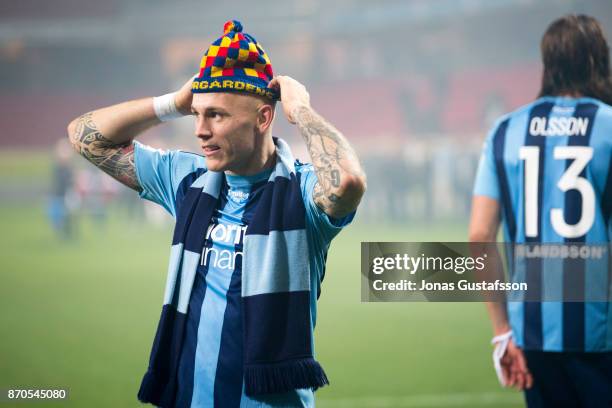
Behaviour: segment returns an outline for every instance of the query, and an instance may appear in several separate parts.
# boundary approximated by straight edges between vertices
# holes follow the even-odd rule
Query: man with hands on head
[[[164,407],[278,407],[314,407],[314,390],[329,383],[323,369],[314,358],[313,330],[316,320],[316,304],[325,270],[325,259],[332,238],[351,221],[366,187],[365,174],[353,149],[342,134],[313,110],[305,87],[287,75],[274,77],[270,60],[254,38],[243,32],[239,21],[227,21],[223,35],[210,46],[201,61],[199,73],[176,93],[126,102],[87,113],[69,123],[68,134],[75,149],[89,161],[147,199],[162,205],[176,220],[162,311],[149,362],[138,396],[141,401]],[[142,132],[162,122],[186,115],[194,115],[196,136],[203,154],[153,149],[133,140]],[[279,96],[286,119],[298,126],[312,160],[312,165],[295,161],[286,142],[271,136],[276,104]]]

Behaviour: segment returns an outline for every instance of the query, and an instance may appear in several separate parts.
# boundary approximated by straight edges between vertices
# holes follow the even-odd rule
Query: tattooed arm
[[[309,95],[304,86],[290,77],[284,76],[278,76],[270,82],[271,87],[280,88],[283,107],[285,114],[290,122],[297,125],[301,134],[305,141],[317,175],[318,181],[314,188],[314,195],[315,203],[327,214],[335,218],[340,218],[350,213],[356,209],[366,189],[366,177],[355,152],[342,134],[312,109],[309,99]]]
[[[73,120],[68,126],[68,136],[73,147],[84,157],[93,164],[125,185],[137,191],[143,190],[137,180],[134,162],[134,152],[133,139],[146,130],[160,123],[153,108],[153,97],[126,102],[92,111]],[[188,80],[178,92],[175,99],[177,107],[184,115],[189,113],[191,102],[191,80]]]
[[[153,110],[152,97],[144,100],[132,101],[87,113],[73,120],[68,127],[68,134],[72,145],[81,155],[93,164],[122,183],[131,188],[138,191],[142,190],[137,180],[134,162],[134,155],[133,138],[139,133],[159,122]]]
[[[340,218],[350,213],[356,209],[366,188],[365,176],[355,152],[341,133],[318,114],[310,106],[299,106],[294,109],[293,116],[309,151],[318,180],[314,188],[314,198],[317,205],[329,215],[336,218]]]

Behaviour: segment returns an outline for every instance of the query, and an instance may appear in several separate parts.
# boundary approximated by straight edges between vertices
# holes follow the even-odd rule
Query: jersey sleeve
[[[498,200],[500,199],[500,194],[497,171],[495,163],[495,159],[493,149],[493,138],[497,126],[496,124],[487,137],[484,144],[480,158],[478,168],[476,174],[473,195],[479,195],[486,196]]]
[[[174,217],[176,217],[176,193],[179,185],[185,176],[199,168],[205,168],[205,161],[202,156],[178,150],[168,150],[156,149],[138,142],[134,140],[134,157],[136,173],[141,188],[140,197],[161,205],[165,209]]]
[[[328,215],[316,205],[313,195],[315,185],[317,181],[317,177],[312,165],[303,165],[301,169],[301,188],[305,206],[307,223],[314,231],[316,237],[320,237],[323,244],[327,244],[346,226],[351,223],[355,215],[355,211],[341,218],[337,219]]]

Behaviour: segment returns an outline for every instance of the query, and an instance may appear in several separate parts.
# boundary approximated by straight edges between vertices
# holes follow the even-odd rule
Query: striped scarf
[[[316,389],[329,383],[325,373],[313,356],[310,308],[310,270],[305,211],[299,179],[295,171],[294,160],[288,145],[282,139],[274,138],[277,156],[276,164],[256,205],[253,217],[246,230],[243,248],[242,281],[242,305],[245,391],[248,396],[286,392],[294,389],[307,388]],[[205,238],[205,233],[218,202],[225,177],[223,172],[206,171],[191,184],[178,211],[171,252],[163,306],[150,357],[149,367],[142,381],[138,395],[139,401],[163,407],[172,407],[176,398],[178,365],[184,338],[187,309]]]

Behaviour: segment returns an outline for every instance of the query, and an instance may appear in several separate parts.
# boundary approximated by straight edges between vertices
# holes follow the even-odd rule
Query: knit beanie
[[[255,38],[248,34],[242,32],[243,27],[239,21],[232,20],[224,23],[224,32],[222,36],[212,43],[201,60],[199,74],[192,83],[192,93],[219,92],[231,92],[248,93],[265,97],[274,100],[279,99],[278,91],[268,88],[268,83],[273,79],[272,65],[268,56]]]

